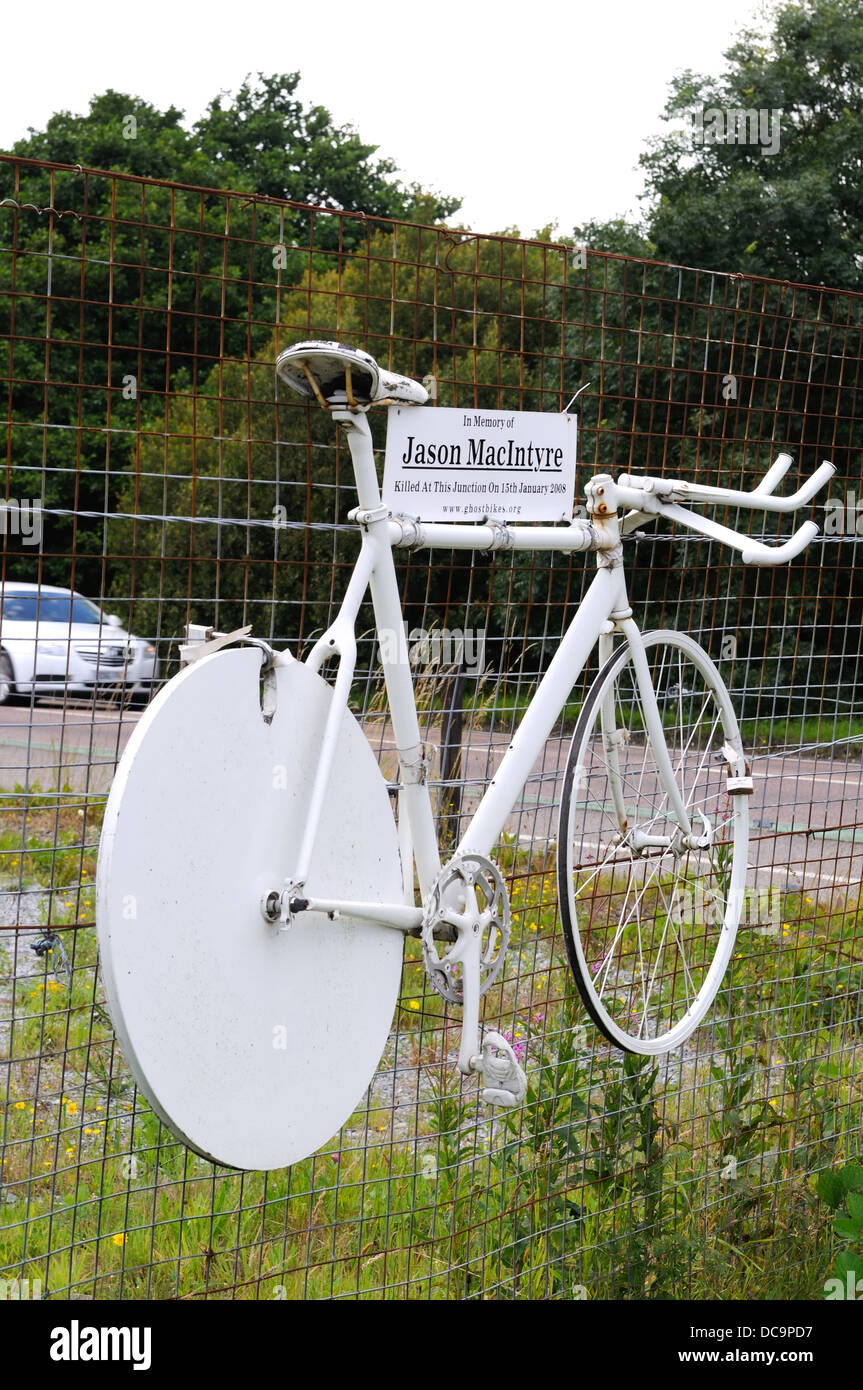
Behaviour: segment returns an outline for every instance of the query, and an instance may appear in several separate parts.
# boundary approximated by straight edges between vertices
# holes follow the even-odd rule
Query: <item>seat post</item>
[[[337,400],[331,412],[332,418],[346,430],[356,482],[358,505],[364,509],[373,510],[381,505],[381,497],[374,457],[370,427],[365,413],[348,410],[346,402],[343,406]]]

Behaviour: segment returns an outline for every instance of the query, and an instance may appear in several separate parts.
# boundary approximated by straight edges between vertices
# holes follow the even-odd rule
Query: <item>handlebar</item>
[[[793,461],[789,455],[781,455],[761,481],[751,492],[707,486],[680,480],[626,476],[620,478],[621,487],[632,487],[653,493],[664,501],[674,502],[687,501],[722,504],[776,512],[791,512],[806,504],[836,472],[835,466],[826,460],[791,497],[779,498],[771,495]]]
[[[819,534],[818,524],[807,520],[785,543],[769,546],[757,541],[751,541],[741,553],[744,564],[775,565],[794,558],[804,550],[811,540]]]
[[[792,456],[782,452],[760,482],[755,487],[754,492],[759,494],[772,493],[778,484],[788,471],[793,462]]]
[[[799,555],[819,532],[818,524],[808,520],[785,541],[774,545],[769,545],[740,535],[731,529],[672,504],[663,508],[661,514],[679,522],[714,539],[722,541],[740,552],[743,563],[764,566],[773,566],[787,562]]]
[[[748,508],[761,511],[790,512],[808,503],[836,472],[835,466],[826,460],[792,496],[779,499],[772,494],[793,463],[791,455],[781,453],[763,478],[751,492],[706,486],[679,480],[624,475],[614,487],[617,503],[634,508],[621,524],[625,534],[649,518],[660,516],[675,520],[700,533],[724,542],[740,552],[744,563],[756,565],[778,565],[798,556],[819,532],[819,527],[812,521],[807,521],[785,541],[775,545],[768,545],[745,536],[679,505],[682,500]]]

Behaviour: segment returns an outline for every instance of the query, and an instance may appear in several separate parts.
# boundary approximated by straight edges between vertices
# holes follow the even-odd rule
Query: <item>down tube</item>
[[[545,675],[540,683],[502,760],[459,846],[459,852],[470,851],[488,856],[499,837],[509,814],[524,786],[537,758],[589,657],[606,621],[612,612],[625,605],[625,591],[622,581],[622,569],[601,568],[587,591]]]

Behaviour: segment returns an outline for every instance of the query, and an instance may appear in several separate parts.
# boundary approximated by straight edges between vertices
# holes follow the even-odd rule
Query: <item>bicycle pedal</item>
[[[490,1105],[506,1108],[517,1108],[521,1102],[513,1092],[496,1088],[484,1088],[481,1092],[481,1100]]]
[[[489,1104],[510,1108],[519,1106],[527,1093],[527,1078],[519,1063],[509,1042],[499,1033],[492,1031],[486,1033],[483,1039],[481,1053],[474,1068],[481,1073],[486,1084],[481,1093],[482,1100]]]

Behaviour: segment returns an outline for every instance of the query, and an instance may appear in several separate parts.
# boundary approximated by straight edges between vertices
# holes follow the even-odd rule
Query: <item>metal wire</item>
[[[649,529],[626,546],[630,593],[640,625],[688,631],[715,658],[732,692],[755,775],[749,902],[726,981],[706,1022],[679,1051],[655,1064],[625,1058],[588,1024],[568,973],[556,901],[557,810],[574,719],[597,668],[584,673],[497,846],[513,903],[513,946],[484,1014],[523,1054],[531,1089],[522,1110],[492,1117],[456,1072],[457,1022],[426,983],[418,943],[408,940],[402,994],[378,1074],[348,1124],[316,1157],[273,1174],[226,1172],[183,1148],[139,1096],[112,1034],[96,959],[93,892],[99,828],[112,773],[141,713],[120,673],[109,689],[56,668],[53,688],[24,691],[0,710],[0,1060],[4,1101],[0,1162],[0,1278],[52,1298],[661,1297],[820,1297],[831,1260],[829,1221],[814,1191],[815,1175],[859,1151],[863,721],[857,705],[861,675],[860,460],[852,439],[860,389],[862,296],[497,236],[488,237],[0,156],[0,366],[5,479],[1,627],[17,583],[78,590],[158,654],[160,682],[178,670],[177,644],[187,622],[240,627],[303,655],[336,612],[356,550],[350,459],[326,418],[274,394],[274,355],[299,337],[341,338],[428,384],[438,404],[560,411],[581,387],[579,492],[595,471],[657,473],[749,488],[783,448],[806,474],[825,456],[838,466],[821,538],[792,566],[751,572],[710,541]],[[455,844],[592,574],[579,556],[442,554],[398,557],[442,843]],[[363,610],[354,708],[388,776],[396,768],[369,608]],[[780,518],[752,523],[766,541],[783,534]],[[748,516],[715,516],[742,529]]]

